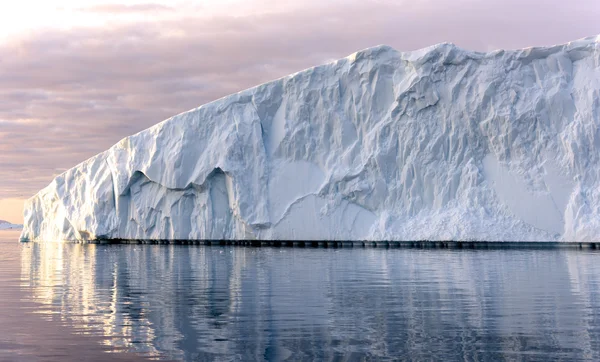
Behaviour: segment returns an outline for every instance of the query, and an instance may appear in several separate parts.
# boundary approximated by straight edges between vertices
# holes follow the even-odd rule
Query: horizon
[[[451,4],[442,0],[415,3],[404,1],[307,1],[298,6],[292,1],[257,0],[201,1],[89,1],[85,7],[72,0],[59,0],[50,5],[40,1],[29,0],[0,6],[0,93],[3,101],[0,108],[0,219],[16,224],[23,224],[23,202],[50,183],[54,177],[110,147],[123,138],[143,130],[170,117],[239,91],[315,66],[345,57],[357,51],[383,43],[401,51],[414,50],[445,42],[473,51],[550,46],[599,35],[600,3],[588,0],[570,2],[534,0],[524,4],[516,0],[502,1],[459,0]],[[31,16],[31,6],[37,6],[41,15]]]

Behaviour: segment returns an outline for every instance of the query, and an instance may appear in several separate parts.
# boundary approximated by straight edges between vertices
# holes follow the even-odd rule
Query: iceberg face
[[[589,38],[554,47],[480,53],[465,51],[451,44],[441,44],[413,52],[400,52],[385,46],[368,49],[332,63],[310,69],[237,93],[171,118],[128,138],[63,174],[27,202],[22,240],[46,241],[112,239],[174,239],[387,240],[594,241],[600,239],[600,38]]]

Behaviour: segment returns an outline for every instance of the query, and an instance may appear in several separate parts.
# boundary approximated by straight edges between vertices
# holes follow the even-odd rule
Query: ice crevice
[[[207,239],[362,240],[599,241],[600,225],[600,47],[597,36],[555,46],[483,53],[467,51],[447,42],[412,52],[399,52],[385,45],[363,50],[350,56],[239,92],[170,118],[142,132],[126,137],[114,146],[61,174],[25,203],[23,241],[91,241],[99,238],[118,239],[202,240]]]

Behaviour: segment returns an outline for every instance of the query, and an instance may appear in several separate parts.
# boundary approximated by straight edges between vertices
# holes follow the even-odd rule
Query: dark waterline
[[[38,356],[55,345],[55,359],[69,359],[69,352],[85,346],[93,358],[137,356],[190,360],[349,360],[361,359],[466,360],[600,360],[600,252],[566,248],[488,250],[377,248],[260,248],[190,245],[100,245],[20,243],[0,233],[0,289],[3,294],[0,325],[19,309],[20,324],[0,331],[0,359],[13,357]],[[11,330],[26,333],[26,337],[9,334]],[[60,327],[60,333],[45,333]]]
[[[481,249],[485,250],[506,249],[600,249],[600,242],[567,242],[545,241],[523,241],[519,242],[509,241],[435,241],[427,240],[405,241],[385,241],[313,240],[306,241],[302,240],[176,240],[146,240],[124,239],[99,239],[84,242],[84,243],[103,244],[152,245],[194,245],[217,246],[285,247],[342,248],[352,248],[356,247],[371,248],[412,248],[425,249],[429,248],[444,249]]]

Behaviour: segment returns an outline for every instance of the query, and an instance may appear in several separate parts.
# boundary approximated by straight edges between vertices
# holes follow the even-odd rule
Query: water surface
[[[384,359],[441,360],[600,360],[600,253],[594,250],[558,249],[536,249],[480,250],[353,248],[267,248],[179,245],[103,245],[16,243],[16,236],[0,235],[0,287],[3,306],[0,310],[0,325],[13,323],[11,328],[0,330],[0,359],[33,358],[55,348],[49,358],[67,356],[85,343],[90,357],[129,357],[184,360],[338,360]],[[36,347],[38,339],[47,341],[42,347]],[[11,322],[16,309],[21,317]]]

